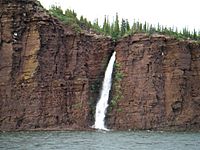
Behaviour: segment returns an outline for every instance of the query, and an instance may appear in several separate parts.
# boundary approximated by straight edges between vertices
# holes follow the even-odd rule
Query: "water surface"
[[[85,131],[40,131],[35,132],[12,132],[0,133],[0,150],[12,150],[10,149],[17,150],[200,150],[200,132],[195,133],[187,132],[186,133],[182,132],[149,132],[145,131],[129,132],[103,132],[95,131],[97,132]]]

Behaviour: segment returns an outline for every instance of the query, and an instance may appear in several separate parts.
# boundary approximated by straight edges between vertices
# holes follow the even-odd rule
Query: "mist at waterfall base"
[[[108,130],[105,126],[105,117],[108,105],[109,93],[111,88],[112,80],[113,65],[114,66],[116,52],[113,52],[113,53],[110,59],[107,67],[105,73],[104,77],[103,84],[101,91],[100,100],[99,98],[98,102],[96,106],[95,119],[95,125],[94,123],[93,128],[103,130]]]

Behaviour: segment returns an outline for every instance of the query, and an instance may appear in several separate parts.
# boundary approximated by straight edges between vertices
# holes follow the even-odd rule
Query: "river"
[[[114,131],[107,132],[99,131],[36,131],[32,132],[10,132],[0,133],[0,150],[61,150],[200,150],[200,132],[167,132],[145,131],[138,131],[132,132],[134,131],[129,132],[121,131],[122,132]]]

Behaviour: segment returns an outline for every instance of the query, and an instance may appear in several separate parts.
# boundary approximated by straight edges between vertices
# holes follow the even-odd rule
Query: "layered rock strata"
[[[77,129],[88,128],[92,123],[94,112],[92,105],[95,105],[98,95],[101,82],[107,62],[113,50],[113,44],[111,39],[100,36],[83,33],[76,34],[70,27],[67,27],[56,19],[50,16],[39,4],[32,0],[18,0],[14,1],[3,1],[1,7],[0,52],[0,130],[21,130],[54,128]]]
[[[122,77],[120,79],[115,77],[115,81],[113,89],[111,104],[115,101],[115,105],[111,107],[108,117],[108,126],[117,129],[196,129],[200,129],[200,72],[200,45],[191,41],[180,41],[166,36],[156,35],[149,36],[144,34],[136,34],[133,36],[127,37],[119,41],[116,46],[117,58],[116,58],[118,67],[114,73],[117,75]]]

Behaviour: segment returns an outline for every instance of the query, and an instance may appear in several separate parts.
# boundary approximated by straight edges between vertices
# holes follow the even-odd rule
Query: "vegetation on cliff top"
[[[140,32],[151,34],[156,33],[172,36],[178,39],[183,39],[200,40],[200,31],[196,31],[195,29],[192,31],[188,30],[187,28],[183,28],[181,32],[178,28],[161,26],[158,22],[158,24],[159,25],[155,26],[146,22],[144,23],[137,21],[134,20],[133,24],[131,27],[128,20],[122,18],[121,22],[120,24],[119,18],[117,12],[116,15],[115,20],[111,23],[108,18],[108,17],[105,16],[103,26],[99,26],[98,19],[92,23],[82,16],[78,18],[76,13],[73,10],[67,9],[64,13],[60,6],[52,6],[49,10],[49,12],[63,22],[68,25],[70,25],[77,31],[85,30],[92,31],[96,33],[105,35],[106,36],[111,36],[114,40],[118,39],[127,35],[131,35],[135,33]]]

